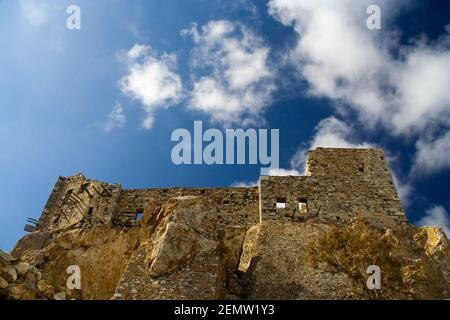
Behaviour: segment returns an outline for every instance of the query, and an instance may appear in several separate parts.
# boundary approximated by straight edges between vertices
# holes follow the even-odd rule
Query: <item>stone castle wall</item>
[[[407,222],[401,203],[383,153],[382,149],[332,149],[318,148],[308,154],[304,176],[274,177],[265,176],[260,178],[259,194],[260,202],[260,213],[262,220],[273,219],[287,219],[302,220],[313,218],[321,220],[334,221],[347,220],[356,216],[366,216],[372,220],[379,222],[385,225]]]
[[[39,220],[38,230],[53,230],[62,229],[79,224],[95,224],[109,222],[118,225],[131,227],[139,224],[139,216],[150,202],[160,206],[171,198],[182,197],[198,197],[205,200],[218,217],[217,223],[224,226],[231,225],[249,226],[263,220],[280,219],[300,220],[313,219],[328,221],[336,221],[347,220],[358,215],[364,215],[384,225],[402,224],[407,222],[392,177],[381,149],[331,149],[319,148],[308,153],[304,176],[261,176],[258,187],[244,188],[177,188],[155,189],[123,189],[120,184],[110,184],[86,178],[80,174],[66,178],[59,177]]]
[[[109,222],[117,209],[122,186],[118,184],[111,184],[85,178],[81,173],[67,178],[65,177],[59,177],[47,202],[41,215],[37,228],[39,230],[45,230],[47,229],[51,231],[75,225],[79,223],[95,224]]]
[[[198,197],[204,199],[216,213],[218,216],[218,223],[225,225],[245,225],[249,223],[256,223],[258,220],[258,211],[254,210],[250,215],[248,212],[248,207],[258,203],[258,192],[256,187],[252,188],[209,188],[205,189],[199,188],[178,188],[154,189],[122,190],[117,208],[113,220],[119,224],[132,224],[136,217],[136,213],[143,213],[144,208],[151,202],[159,206],[170,199],[180,197]]]
[[[145,207],[151,202],[159,206],[169,199],[179,197],[200,197],[206,200],[218,217],[217,221],[219,225],[238,225],[245,226],[254,224],[259,221],[259,213],[256,206],[258,202],[258,192],[257,187],[249,188],[177,188],[155,189],[124,189],[118,184],[110,184],[86,178],[79,174],[67,178],[59,177],[39,220],[38,230],[55,230],[62,229],[79,224],[91,225],[111,222],[116,225],[129,227],[138,225],[139,215],[143,213]]]
[[[308,239],[316,237],[334,226],[345,227],[345,221],[357,216],[366,216],[372,227],[386,227],[392,229],[407,223],[402,207],[382,150],[378,149],[326,149],[318,148],[308,154],[304,176],[261,176],[258,186],[246,188],[193,188],[125,189],[119,184],[111,184],[86,178],[80,174],[69,177],[59,177],[40,217],[36,232],[32,232],[20,240],[14,251],[15,256],[40,268],[51,286],[58,288],[65,285],[66,269],[68,265],[78,265],[82,271],[82,288],[80,295],[82,299],[104,298],[124,299],[220,299],[285,297],[289,298],[330,297],[335,290],[340,298],[352,296],[347,291],[337,292],[344,282],[350,290],[345,274],[340,279],[333,273],[306,268],[304,257]]]

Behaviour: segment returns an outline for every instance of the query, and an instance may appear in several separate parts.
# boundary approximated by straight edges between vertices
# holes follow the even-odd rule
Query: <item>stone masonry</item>
[[[273,177],[261,177],[259,187],[260,211],[261,220],[272,219],[286,219],[304,220],[310,218],[332,221],[347,220],[356,216],[365,216],[374,221],[386,225],[391,225],[396,223],[403,224],[407,222],[397,191],[383,153],[382,149],[332,149],[318,148],[307,155],[305,176]]]
[[[124,190],[120,184],[110,184],[85,178],[82,174],[69,177],[59,177],[39,220],[37,230],[55,230],[80,223],[95,224],[112,221],[116,225],[132,226],[138,223],[139,216],[150,201],[156,201],[159,205],[173,197],[186,196],[194,196],[206,199],[211,207],[216,208],[219,224],[254,224],[257,217],[244,209],[253,204],[259,204],[259,220],[280,219],[303,220],[313,218],[330,221],[346,220],[359,215],[367,216],[375,222],[387,225],[408,223],[383,153],[382,149],[342,149],[319,148],[308,153],[304,176],[261,176],[258,187],[246,188],[180,188]]]
[[[255,187],[125,189],[119,184],[112,184],[86,178],[81,174],[58,178],[41,215],[35,227],[27,226],[30,232],[19,241],[11,253],[15,261],[27,263],[39,270],[46,283],[34,291],[22,285],[23,277],[16,281],[2,271],[1,276],[12,281],[1,281],[0,298],[52,297],[60,293],[69,299],[338,299],[373,297],[366,287],[366,267],[376,263],[397,282],[384,283],[383,297],[404,298],[448,297],[450,282],[437,279],[450,279],[450,245],[442,230],[435,228],[416,228],[408,223],[383,152],[379,149],[318,148],[308,153],[304,173],[300,176],[262,176]],[[66,289],[67,266],[78,265],[81,271],[81,290]],[[352,258],[359,265],[348,271],[345,266]],[[8,271],[16,265],[5,264]],[[311,258],[323,259],[316,264]],[[23,294],[16,293],[18,287],[22,288]]]

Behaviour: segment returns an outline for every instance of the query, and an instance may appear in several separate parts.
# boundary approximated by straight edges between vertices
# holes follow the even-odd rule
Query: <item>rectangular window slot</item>
[[[143,216],[143,210],[138,209],[136,212],[136,221],[141,221]]]
[[[224,199],[222,202],[222,204],[227,206],[230,205],[230,200],[228,199]]]
[[[93,207],[89,207],[87,214],[87,216],[91,217],[93,213],[94,209]]]
[[[286,207],[286,198],[277,198],[276,201],[276,208],[279,209],[285,209]]]
[[[307,199],[305,198],[300,198],[299,201],[299,213],[302,214],[307,214],[308,212],[308,208]]]

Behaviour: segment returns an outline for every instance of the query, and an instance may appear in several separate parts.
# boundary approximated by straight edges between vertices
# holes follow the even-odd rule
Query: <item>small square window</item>
[[[286,207],[286,199],[284,198],[277,198],[276,201],[276,208],[279,209],[285,209]]]
[[[276,204],[276,208],[279,209],[285,209],[286,207],[286,203],[281,202],[277,202]]]
[[[228,199],[223,199],[222,204],[225,205],[230,205],[230,200]]]

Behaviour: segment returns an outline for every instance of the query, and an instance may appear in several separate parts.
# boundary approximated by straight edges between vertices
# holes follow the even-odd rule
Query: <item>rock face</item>
[[[212,299],[217,297],[217,285],[221,280],[221,268],[219,248],[219,240],[216,225],[217,216],[199,198],[176,198],[169,201],[160,208],[151,205],[145,210],[141,228],[140,245],[130,260],[115,294],[115,298],[130,299]]]
[[[42,239],[40,232],[31,233],[18,242],[12,254],[22,260],[32,264],[41,270],[42,276],[49,283],[59,288],[61,292],[66,292],[66,282],[68,277],[67,268],[73,265],[79,266],[81,270],[81,290],[67,291],[67,298],[96,299],[107,299],[111,297],[123,272],[128,260],[136,246],[138,239],[138,227],[130,228],[126,230],[117,229],[108,224],[104,224],[89,228],[78,228],[53,234],[51,239],[41,243],[40,247],[35,245],[29,246],[33,238]]]
[[[46,284],[45,280],[41,279],[42,275],[38,269],[27,263],[19,261],[9,254],[0,250],[0,299],[28,300],[31,299],[51,299],[54,293],[54,288]]]
[[[217,228],[217,214],[199,198],[173,198],[161,207],[152,204],[146,209],[140,227],[121,230],[105,225],[87,230],[77,229],[61,233],[42,248],[24,249],[21,241],[13,252],[21,261],[1,251],[0,295],[8,299],[302,299],[440,299],[450,297],[450,243],[441,229],[434,227],[404,227],[400,229],[378,228],[363,218],[358,218],[337,224],[324,223],[317,220],[294,222],[274,220],[260,222],[248,228],[231,228],[222,231]],[[79,265],[82,272],[81,290],[70,290],[65,287],[67,265]],[[369,290],[366,285],[368,265],[380,265],[382,285],[381,290]],[[40,270],[24,261],[37,262]]]
[[[120,186],[87,179],[80,175],[58,179],[35,229],[20,240],[10,255],[0,251],[0,298],[9,299],[312,299],[450,299],[450,243],[442,230],[436,227],[415,227],[407,223],[381,150],[321,149],[309,154],[305,177],[261,177],[258,187],[245,188],[189,189],[184,188],[124,190]],[[367,287],[368,267],[374,265],[381,269],[381,289],[372,290]]]
[[[434,227],[415,228],[411,226],[395,230],[378,228],[361,218],[356,218],[348,222],[332,225],[314,222],[295,224],[285,222],[269,221],[258,224],[248,232],[239,268],[248,278],[247,297],[254,299],[367,299],[373,298],[390,299],[442,299],[450,296],[449,260],[450,256],[448,248],[449,241],[441,229]],[[381,270],[381,290],[369,290],[366,285],[368,276],[367,269],[370,265],[378,265]]]

